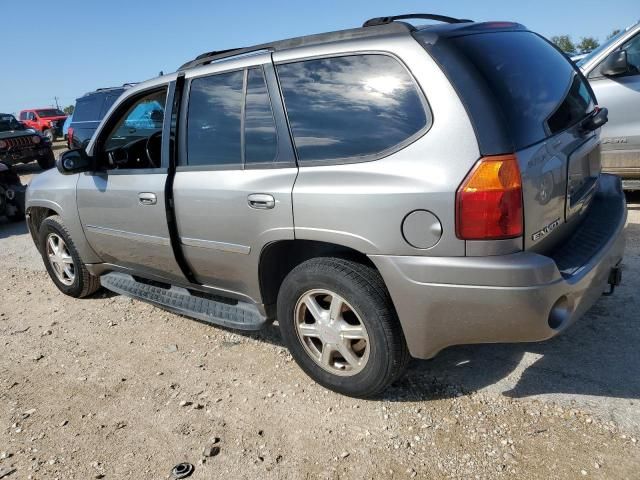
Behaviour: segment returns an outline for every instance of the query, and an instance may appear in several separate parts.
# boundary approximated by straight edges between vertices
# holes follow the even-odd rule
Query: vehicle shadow
[[[640,317],[637,313],[640,309],[640,300],[636,294],[640,275],[640,263],[635,246],[640,242],[640,225],[631,224],[627,226],[627,247],[623,283],[611,297],[602,297],[587,314],[561,335],[545,342],[535,343],[456,346],[447,349],[430,361],[414,361],[407,375],[385,393],[383,398],[392,401],[413,401],[445,398],[479,390],[503,382],[497,388],[507,397],[518,398],[551,393],[574,394],[635,399],[640,399],[640,356],[637,351],[640,340]]]
[[[8,238],[12,236],[16,236],[23,235],[29,232],[25,221],[10,222],[4,217],[0,216],[0,239]]]

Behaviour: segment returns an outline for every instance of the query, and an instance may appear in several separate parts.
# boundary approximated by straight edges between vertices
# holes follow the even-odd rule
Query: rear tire
[[[279,291],[277,307],[278,319],[283,338],[296,362],[312,379],[327,388],[345,395],[362,398],[378,396],[391,384],[402,376],[410,360],[410,356],[402,330],[390,297],[381,276],[374,268],[341,258],[315,258],[300,264],[287,275]]]
[[[85,297],[97,291],[101,287],[99,277],[92,275],[81,260],[74,243],[66,227],[59,216],[55,215],[45,219],[39,229],[39,247],[46,269],[54,283],[62,293],[77,298]],[[52,261],[51,257],[56,257]]]
[[[41,169],[46,170],[53,168],[55,165],[55,160],[56,162],[55,156],[51,150],[43,157],[38,157],[37,162]]]

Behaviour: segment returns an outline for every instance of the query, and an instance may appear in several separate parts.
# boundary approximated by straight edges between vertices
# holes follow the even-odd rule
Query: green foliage
[[[599,43],[597,39],[593,37],[583,37],[580,42],[576,46],[580,53],[588,53],[592,51],[598,47]]]
[[[74,105],[69,105],[63,109],[63,110],[66,115],[72,115],[74,111]]]
[[[559,36],[554,36],[550,39],[556,46],[566,53],[570,54],[576,52],[576,47],[569,35],[561,35]]]

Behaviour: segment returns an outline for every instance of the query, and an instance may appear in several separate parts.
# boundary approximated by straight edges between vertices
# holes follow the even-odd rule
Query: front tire
[[[377,396],[404,373],[410,359],[405,339],[390,297],[380,275],[374,268],[341,258],[317,258],[306,261],[294,268],[285,279],[278,294],[277,314],[282,335],[293,357],[301,368],[315,381],[327,388],[345,395],[362,398]]]
[[[39,247],[46,269],[54,283],[62,293],[77,298],[85,297],[92,294],[100,288],[99,277],[92,275],[81,260],[73,241],[66,227],[59,216],[55,215],[47,218],[43,221],[39,231]]]

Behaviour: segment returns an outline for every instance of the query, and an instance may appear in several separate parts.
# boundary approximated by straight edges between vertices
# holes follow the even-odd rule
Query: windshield
[[[12,115],[0,114],[0,132],[3,132],[15,130],[24,130],[24,126]]]
[[[47,109],[45,110],[37,110],[38,117],[45,118],[60,116],[65,116],[64,112],[61,111],[57,109]]]
[[[590,60],[596,56],[601,52],[607,48],[614,42],[627,32],[631,27],[623,30],[618,33],[612,37],[604,43],[598,47],[576,62],[577,66],[580,67],[587,63]]]

